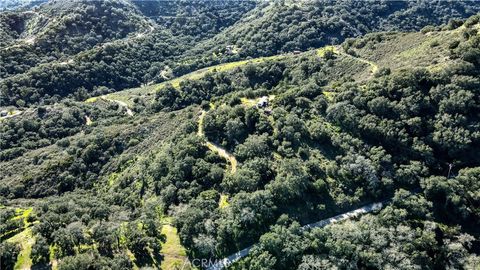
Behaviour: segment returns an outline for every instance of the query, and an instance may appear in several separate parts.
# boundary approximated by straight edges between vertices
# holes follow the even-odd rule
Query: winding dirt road
[[[218,145],[214,143],[207,140],[206,141],[205,145],[212,151],[217,153],[218,155],[227,160],[227,161],[230,165],[230,173],[233,174],[236,172],[237,168],[237,163],[238,163],[235,157],[225,149]],[[203,126],[204,118],[207,113],[206,111],[202,110],[200,116],[199,115],[198,128],[198,133],[197,131],[198,136],[202,137],[206,139]]]
[[[363,63],[368,64],[371,68],[371,73],[374,74],[378,71],[379,68],[377,64],[371,61],[367,60],[363,58],[357,57],[349,54],[343,51],[338,51],[338,54],[354,59]]]
[[[126,110],[127,115],[132,116],[134,115],[133,111],[128,107],[128,104],[122,101],[118,100],[110,99],[105,96],[101,96],[102,99],[110,102],[114,102],[118,104],[118,105]]]

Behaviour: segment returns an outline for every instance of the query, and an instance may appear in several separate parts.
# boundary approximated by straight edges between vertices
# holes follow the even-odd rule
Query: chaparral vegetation
[[[229,262],[228,269],[480,269],[480,16],[480,1],[380,1],[328,0],[300,1],[172,0],[34,1],[8,0],[0,4],[0,269],[213,269],[197,262],[216,262],[236,253],[236,259]]]

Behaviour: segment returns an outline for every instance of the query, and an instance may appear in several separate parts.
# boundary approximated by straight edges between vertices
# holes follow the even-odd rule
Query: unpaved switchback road
[[[329,45],[318,49],[316,49],[318,55],[322,57],[324,56],[327,51],[329,51],[335,54],[344,56],[355,60],[366,64],[370,66],[372,75],[376,73],[377,72],[379,68],[377,64],[376,63],[360,57],[349,54],[343,50],[341,46],[333,46]]]
[[[212,142],[210,142],[206,140],[206,146],[212,151],[218,153],[218,155],[227,160],[228,163],[230,163],[231,168],[229,173],[233,174],[236,172],[237,168],[237,161],[235,157],[225,149],[218,145]],[[198,125],[198,130],[197,134],[201,137],[206,138],[203,126],[204,118],[207,112],[203,110],[202,110],[199,118]]]
[[[336,47],[335,49],[337,54],[339,54],[356,60],[366,64],[370,66],[372,75],[376,73],[377,72],[379,68],[377,64],[373,62],[366,59],[349,54],[344,51],[343,51],[341,47]]]
[[[133,111],[128,107],[128,104],[122,101],[118,100],[110,99],[105,96],[101,96],[101,98],[107,101],[114,102],[118,104],[118,105],[126,110],[127,115],[132,116],[134,115]]]

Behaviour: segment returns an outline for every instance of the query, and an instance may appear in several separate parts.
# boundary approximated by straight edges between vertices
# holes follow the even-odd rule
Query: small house
[[[268,97],[266,96],[261,97],[258,101],[256,105],[257,107],[258,108],[264,108],[268,106],[269,102]]]
[[[237,49],[236,45],[227,45],[226,48],[226,53],[229,54],[238,54],[238,47]]]

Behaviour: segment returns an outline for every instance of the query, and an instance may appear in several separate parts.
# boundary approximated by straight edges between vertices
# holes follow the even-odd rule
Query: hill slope
[[[264,4],[236,24],[207,43],[206,47],[213,47],[218,50],[227,45],[237,45],[241,56],[262,56],[311,48],[316,48],[329,44],[337,44],[350,37],[357,37],[370,32],[399,30],[404,31],[418,30],[427,25],[437,25],[446,23],[450,20],[468,17],[480,11],[480,7],[476,1],[382,1],[354,1],[346,0],[338,1],[323,0],[319,1],[276,1]]]
[[[350,268],[379,269],[401,267],[407,269],[473,269],[479,258],[479,198],[480,100],[480,19],[478,15],[463,21],[453,21],[446,25],[425,27],[422,31],[370,33],[337,45],[244,60],[240,56],[240,45],[214,57],[207,52],[193,59],[194,37],[157,24],[154,33],[139,37],[117,39],[74,55],[74,63],[44,65],[6,79],[2,89],[29,108],[8,108],[11,112],[0,118],[0,267],[5,269],[34,266],[67,269],[121,269],[158,268],[185,258],[213,260],[223,257],[256,243],[249,256],[233,265],[231,269],[269,269]],[[326,219],[371,203],[392,200],[388,206],[363,217],[311,230],[303,230],[302,225]],[[161,73],[161,83],[130,89],[124,87],[150,81],[156,72]],[[239,7],[256,21],[257,11],[277,7],[264,2],[252,11]],[[194,68],[234,59],[238,61],[215,65],[175,78],[172,73],[183,74]],[[142,19],[146,11],[129,2],[114,2],[130,8]],[[212,30],[205,38],[220,30],[219,38],[240,25]],[[176,13],[186,9],[183,3],[171,9]],[[70,86],[79,87],[74,100]],[[287,2],[288,9],[299,9]],[[33,99],[45,104],[34,105]]]
[[[49,0],[3,0],[0,4],[0,11],[14,10],[21,9],[28,9],[37,6]]]
[[[465,17],[474,13],[480,8],[479,2],[450,2],[440,1],[430,5],[425,2],[375,2],[363,3],[352,1],[333,2],[325,1],[304,2],[300,5],[277,2],[266,2],[251,10],[252,2],[243,2],[234,9],[227,2],[205,1],[197,10],[195,3],[177,2],[180,4],[158,4],[157,24],[150,28],[143,26],[153,23],[145,14],[156,14],[156,9],[125,1],[87,2],[77,1],[65,8],[74,10],[77,5],[97,5],[104,14],[116,5],[120,7],[119,16],[127,16],[136,27],[136,34],[120,42],[107,43],[89,50],[93,44],[100,43],[107,37],[109,24],[115,27],[115,20],[109,23],[110,16],[99,22],[107,33],[102,38],[85,36],[75,42],[87,42],[83,52],[49,64],[39,65],[39,60],[51,61],[51,53],[38,53],[27,48],[14,53],[3,50],[3,74],[4,80],[0,81],[0,89],[5,93],[1,98],[3,104],[23,106],[43,102],[49,103],[52,95],[57,97],[97,95],[96,87],[104,86],[114,91],[147,83],[161,81],[172,76],[177,76],[216,63],[275,54],[280,52],[311,48],[339,42],[346,38],[378,30],[401,30],[418,29],[430,23],[441,23],[452,17]],[[68,35],[64,37],[59,33],[53,32],[62,46],[68,48],[69,34],[77,34],[72,24],[82,25],[83,19],[77,16],[78,22],[74,21],[66,26]],[[206,31],[198,18],[206,18],[215,23],[210,30]],[[402,25],[394,23],[406,13],[410,21]],[[93,6],[84,14],[88,17],[95,13]],[[170,20],[166,14],[175,14]],[[208,38],[219,32],[216,36]]]

